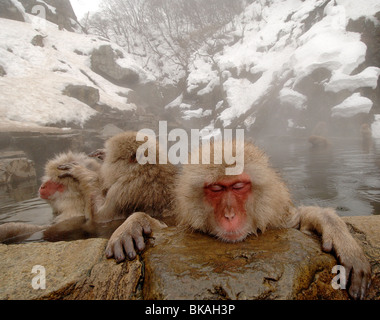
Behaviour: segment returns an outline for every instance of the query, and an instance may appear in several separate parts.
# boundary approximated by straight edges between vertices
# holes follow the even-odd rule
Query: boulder
[[[142,255],[145,263],[145,275],[143,297],[148,300],[160,299],[202,299],[211,300],[230,299],[234,300],[277,299],[347,299],[347,292],[334,290],[330,284],[333,277],[331,270],[337,263],[334,257],[321,251],[319,239],[308,236],[295,229],[270,231],[258,237],[250,237],[243,242],[234,244],[222,243],[208,236],[197,233],[185,234],[175,229],[171,229],[155,235],[152,246]]]
[[[330,282],[336,276],[332,272],[333,267],[338,264],[334,256],[322,252],[319,237],[306,235],[294,229],[268,231],[257,237],[253,236],[240,243],[232,244],[220,242],[209,236],[198,233],[190,233],[174,228],[167,228],[155,233],[149,241],[146,251],[135,260],[119,264],[105,258],[104,251],[107,243],[106,239],[93,239],[68,242],[46,243],[32,243],[16,245],[0,245],[0,264],[1,276],[0,299],[74,299],[78,300],[115,299],[174,299],[231,299],[310,300],[314,299],[345,300],[349,299],[346,290],[334,290]],[[362,246],[372,266],[373,276],[367,299],[380,300],[380,237],[378,231],[380,227],[380,216],[368,217],[348,217],[344,218],[352,234]],[[46,288],[38,290],[33,288],[32,281],[41,274],[41,270],[33,275],[32,271],[37,265],[44,268]]]
[[[133,299],[141,274],[141,262],[137,260],[133,262],[122,264],[117,264],[112,260],[108,260],[103,256],[107,240],[101,239],[92,239],[73,242],[43,243],[32,243],[21,245],[0,245],[1,265],[1,279],[0,300],[63,299]],[[33,279],[45,275],[45,289],[36,289],[32,284]],[[32,273],[34,267],[38,272]],[[41,285],[42,281],[36,282]]]
[[[34,46],[44,47],[44,39],[45,37],[41,35],[37,35],[34,37],[33,38],[31,42],[33,46]]]
[[[104,45],[98,48],[92,52],[91,59],[91,69],[111,82],[119,86],[126,87],[130,87],[139,82],[139,74],[133,70],[128,68],[122,67],[116,63],[117,58],[119,58],[118,53],[114,51],[112,47],[108,45]]]
[[[100,98],[99,90],[95,88],[89,86],[83,85],[68,85],[63,91],[62,93],[67,96],[72,97],[92,107],[96,105],[99,102]]]
[[[2,18],[25,22],[23,15],[20,11],[11,0],[1,0],[0,3],[0,18]]]
[[[9,184],[23,181],[31,179],[36,179],[36,171],[35,167],[34,162],[26,158],[26,155],[22,152],[0,152],[0,184]]]

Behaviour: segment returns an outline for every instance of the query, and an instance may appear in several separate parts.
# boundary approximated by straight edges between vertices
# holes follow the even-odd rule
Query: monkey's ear
[[[129,163],[137,163],[137,159],[136,154],[135,152],[134,155],[133,153],[129,160]]]

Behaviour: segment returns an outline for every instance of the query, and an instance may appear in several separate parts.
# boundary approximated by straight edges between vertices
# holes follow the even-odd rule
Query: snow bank
[[[248,7],[230,29],[231,34],[241,39],[230,46],[225,46],[222,51],[207,59],[203,56],[194,57],[194,67],[190,72],[187,91],[192,92],[206,88],[207,93],[220,78],[226,81],[221,84],[226,96],[227,107],[218,116],[225,126],[231,124],[234,119],[248,113],[253,113],[260,108],[264,97],[285,78],[286,85],[279,92],[278,98],[281,103],[291,104],[298,109],[307,108],[306,97],[295,91],[295,86],[300,83],[315,70],[322,68],[329,70],[333,76],[325,84],[325,91],[338,92],[344,90],[354,91],[363,87],[376,88],[380,70],[376,67],[370,67],[358,74],[351,74],[365,60],[367,47],[361,40],[360,33],[348,32],[346,29],[349,19],[356,19],[361,16],[370,17],[380,10],[380,2],[376,0],[365,1],[342,0],[335,2],[331,1],[323,8],[325,1],[306,0],[270,1],[264,6],[257,0]],[[305,30],[305,20],[318,10],[320,20]],[[366,111],[371,103],[363,98],[356,102],[356,110]],[[242,78],[243,72],[252,74],[252,77]],[[340,114],[340,107],[335,109],[335,114]],[[348,109],[353,110],[352,106]]]
[[[72,122],[82,125],[98,112],[76,99],[63,95],[62,92],[68,84],[92,86],[99,90],[100,98],[99,104],[107,105],[120,110],[132,110],[137,106],[128,103],[127,99],[119,94],[127,95],[129,89],[118,87],[92,71],[90,67],[91,52],[103,45],[111,45],[122,52],[122,48],[93,36],[58,30],[57,26],[45,20],[39,24],[40,28],[36,30],[36,17],[28,15],[29,24],[0,18],[0,65],[4,67],[7,75],[0,78],[0,119],[12,121],[21,121],[41,125],[53,124],[61,121]],[[124,53],[126,58],[118,60],[119,64],[138,71],[142,79],[151,80],[150,76],[144,72],[132,58]],[[36,35],[42,35],[44,39],[44,47],[34,46],[30,43]]]
[[[300,110],[305,109],[305,105],[307,101],[307,97],[302,94],[291,89],[285,87],[280,91],[279,96],[281,103],[293,106],[297,109]]]
[[[327,91],[338,92],[343,90],[347,90],[354,91],[359,88],[365,87],[369,87],[376,90],[378,78],[380,74],[380,68],[376,67],[368,67],[360,73],[352,76],[338,72],[334,72],[329,82],[325,84],[325,90]]]
[[[332,116],[337,117],[346,118],[354,116],[361,113],[369,113],[374,103],[369,99],[365,97],[362,97],[360,93],[355,93],[347,98],[340,104],[332,108]]]

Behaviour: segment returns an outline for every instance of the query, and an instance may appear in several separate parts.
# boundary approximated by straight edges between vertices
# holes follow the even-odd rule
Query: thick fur
[[[70,152],[60,154],[48,161],[45,167],[44,177],[42,179],[42,184],[50,180],[53,182],[66,186],[64,192],[60,192],[53,195],[49,200],[44,200],[49,203],[52,208],[55,215],[53,225],[57,225],[66,221],[79,217],[85,220],[93,220],[93,201],[88,190],[87,194],[83,186],[83,178],[81,182],[72,176],[60,177],[64,172],[58,169],[59,166],[70,164],[70,165],[80,167],[82,172],[85,170],[89,173],[86,177],[96,180],[99,175],[99,170],[100,166],[97,161],[88,157],[83,153],[77,153]],[[8,223],[0,226],[0,241],[5,241],[14,238],[26,238],[35,232],[45,230],[51,228],[51,226],[40,226],[23,223]],[[86,185],[94,185],[88,183]]]
[[[95,159],[90,158],[83,153],[74,153],[70,151],[70,152],[57,155],[57,156],[46,163],[45,170],[45,174],[42,180],[43,183],[49,180],[62,184],[66,187],[66,190],[62,193],[57,194],[47,201],[52,207],[54,212],[57,216],[54,222],[60,222],[67,219],[78,216],[84,216],[90,220],[93,218],[93,206],[91,197],[86,194],[83,186],[86,185],[84,179],[79,179],[72,177],[61,177],[64,172],[58,169],[59,166],[70,164],[75,166],[84,168],[91,175],[91,179],[96,179],[92,176],[98,177],[99,173],[100,165]]]
[[[253,234],[274,228],[297,228],[304,232],[316,232],[322,236],[322,249],[327,252],[335,251],[340,262],[348,270],[347,275],[351,274],[351,284],[349,292],[352,297],[363,299],[371,278],[371,267],[361,248],[351,236],[345,223],[332,208],[308,207],[295,208],[292,203],[288,189],[276,171],[271,168],[267,157],[261,150],[249,143],[245,143],[244,168],[244,173],[249,175],[252,185],[252,194],[246,202],[246,210],[249,222],[243,227],[246,235]],[[205,202],[204,189],[205,184],[215,183],[225,176],[226,163],[219,165],[185,165],[176,185],[176,214],[178,224],[187,227],[220,237],[220,233],[217,225],[213,220],[213,209]],[[220,145],[214,145],[214,148],[224,148]]]
[[[247,234],[262,232],[271,227],[286,227],[289,211],[292,205],[289,192],[279,175],[276,171],[269,166],[268,157],[259,149],[250,143],[245,143],[244,160],[244,172],[251,177],[253,194],[248,198],[246,205],[247,214],[249,218],[249,224],[246,226],[247,230]],[[229,166],[225,163],[220,165],[185,165],[179,178],[175,189],[176,199],[176,215],[178,224],[218,236],[218,232],[214,229],[215,223],[213,223],[213,209],[204,199],[204,185],[213,183],[219,180],[225,176],[225,169]],[[223,146],[213,144],[212,147],[217,148],[223,148]],[[232,148],[235,150],[235,143]]]
[[[104,162],[101,168],[101,181],[103,189],[103,193],[106,194],[104,204],[100,207],[98,215],[102,220],[112,219],[116,212],[121,212],[125,217],[134,212],[141,211],[145,212],[154,217],[161,217],[166,212],[171,211],[173,199],[173,188],[177,173],[177,168],[171,164],[158,164],[159,156],[159,146],[155,139],[152,143],[156,144],[156,158],[157,164],[148,164],[142,165],[136,162],[136,151],[144,142],[140,142],[136,141],[136,132],[126,132],[115,136],[107,141],[105,147],[105,157]]]

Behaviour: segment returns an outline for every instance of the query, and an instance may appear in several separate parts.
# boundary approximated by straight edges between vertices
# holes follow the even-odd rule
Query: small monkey
[[[324,149],[328,148],[332,145],[331,144],[327,138],[321,136],[317,136],[313,135],[314,136],[310,136],[308,140],[310,144],[311,144],[313,148]]]
[[[351,285],[348,293],[354,298],[364,298],[371,276],[371,268],[361,248],[350,234],[345,224],[333,209],[314,207],[294,207],[288,189],[276,171],[270,167],[269,161],[265,153],[250,143],[245,143],[244,154],[244,170],[241,175],[226,176],[226,170],[230,165],[225,163],[218,165],[213,164],[185,165],[175,182],[174,193],[174,201],[175,205],[172,212],[176,219],[176,225],[209,234],[224,242],[239,242],[251,235],[258,235],[269,229],[284,228],[297,228],[304,232],[316,232],[322,236],[322,249],[327,252],[335,252],[341,264],[345,266],[351,277]],[[154,218],[140,212],[129,217],[113,234],[105,251],[108,258],[113,257],[119,262],[125,259],[124,251],[130,259],[136,256],[135,250],[144,250],[143,236],[150,233],[151,229],[162,227]],[[214,143],[211,148],[223,148],[223,143]]]

